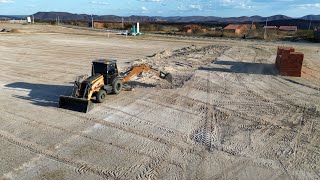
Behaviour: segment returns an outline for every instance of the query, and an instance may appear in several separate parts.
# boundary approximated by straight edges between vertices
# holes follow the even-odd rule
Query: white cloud
[[[201,5],[199,4],[190,4],[188,5],[182,5],[178,6],[178,10],[181,11],[201,11],[203,9]]]
[[[158,3],[162,5],[166,5],[167,4],[163,1],[165,0],[136,0],[138,1],[148,3]]]
[[[249,0],[219,0],[221,6],[233,8],[244,9],[249,9],[253,8],[253,6],[249,4],[251,4],[251,1]]]
[[[0,3],[14,3],[14,0],[0,0]]]
[[[201,6],[198,4],[190,4],[188,7],[191,9],[202,10]]]
[[[137,1],[148,2],[163,2],[163,0],[139,0]]]
[[[295,5],[293,6],[298,7],[302,9],[316,8],[320,8],[320,3],[316,3],[312,4],[311,3],[309,4],[301,4]]]
[[[109,5],[109,3],[100,1],[90,1],[91,4],[104,5]]]

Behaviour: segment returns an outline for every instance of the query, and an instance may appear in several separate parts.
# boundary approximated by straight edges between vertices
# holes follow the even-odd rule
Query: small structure
[[[284,31],[297,31],[298,30],[297,26],[281,26],[280,25],[279,30]]]
[[[8,23],[10,21],[7,19],[0,19],[0,23]]]
[[[224,29],[221,27],[214,27],[209,29],[212,31],[220,31]]]
[[[27,22],[27,20],[9,20],[9,23],[16,24],[26,24]]]
[[[206,29],[201,27],[201,26],[189,24],[189,25],[184,26],[181,30],[181,31],[189,34],[193,33],[202,32],[206,32]]]
[[[106,27],[105,22],[100,22],[97,21],[93,22],[93,27],[99,29],[104,29]],[[89,27],[92,27],[92,23],[89,23]]]
[[[132,24],[132,27],[130,33],[127,35],[138,36],[136,35],[140,35],[144,34],[140,32],[140,24],[138,21],[136,24]]]
[[[276,26],[264,26],[263,29],[276,30],[279,28]]]
[[[295,49],[291,47],[278,47],[277,56],[275,64],[277,69],[278,70],[280,75],[287,76],[301,77],[301,73],[304,56],[304,54],[299,52],[295,52]]]
[[[27,23],[31,24],[32,23],[31,18],[32,17],[27,17]]]
[[[236,34],[242,34],[248,31],[248,30],[252,30],[256,29],[256,26],[251,24],[230,24],[223,29],[226,31],[234,32]]]
[[[320,27],[319,27],[315,29],[314,32],[314,38],[316,42],[320,42]]]

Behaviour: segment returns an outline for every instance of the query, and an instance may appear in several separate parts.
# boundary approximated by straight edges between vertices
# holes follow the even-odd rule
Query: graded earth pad
[[[0,35],[0,89],[0,147],[0,171],[1,179],[319,179],[320,165],[320,116],[319,112],[320,92],[320,47],[312,44],[289,44],[305,55],[301,78],[279,77],[273,68],[278,44],[272,43],[216,40],[182,40],[147,36],[127,38],[112,36],[108,39],[106,34],[46,26],[28,26],[9,25],[3,28],[19,29],[22,33],[8,33]],[[134,91],[125,91],[119,95],[109,95],[106,103],[96,105],[95,109],[89,113],[85,114],[57,108],[60,95],[66,95],[71,92],[72,82],[76,76],[90,73],[90,62],[95,58],[108,58],[117,59],[121,72],[135,63],[143,62],[156,68],[173,74],[174,82],[173,86],[168,86],[148,73],[143,74],[132,79],[136,83]]]

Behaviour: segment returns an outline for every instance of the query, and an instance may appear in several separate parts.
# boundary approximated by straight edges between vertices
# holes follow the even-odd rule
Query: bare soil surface
[[[175,39],[147,36],[125,38],[117,35],[104,33],[41,25],[30,26],[22,25],[0,24],[0,29],[17,29],[17,33],[0,33],[0,114],[0,179],[320,179],[320,47],[316,44],[289,44],[305,55],[302,78],[278,76],[274,68],[277,46],[286,44],[235,41]],[[150,73],[143,73],[130,79],[135,91],[125,91],[118,95],[109,95],[107,103],[97,104],[94,110],[85,114],[58,108],[59,95],[70,95],[75,76],[91,73],[91,61],[99,58],[117,59],[120,71],[124,71],[132,65],[143,63],[172,74],[174,81],[172,85]]]

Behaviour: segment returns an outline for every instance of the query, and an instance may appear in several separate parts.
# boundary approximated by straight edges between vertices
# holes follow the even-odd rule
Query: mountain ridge
[[[295,18],[279,14],[280,15],[275,15],[267,17],[263,17],[258,15],[252,16],[228,17],[206,16],[172,16],[168,17],[158,16],[139,16],[135,15],[122,17],[123,16],[111,15],[93,15],[94,21],[117,22],[121,22],[123,17],[125,22],[133,22],[137,21],[144,22],[174,22],[179,23],[206,22],[229,23],[236,23],[255,22],[259,23],[260,22],[265,22],[268,18],[268,21],[291,20],[295,19],[300,20],[320,21],[320,15],[307,15],[299,18]],[[33,14],[36,20],[51,21],[55,21],[58,16],[62,20],[87,21],[91,21],[91,15],[85,14],[76,14],[65,12],[38,12]],[[0,15],[0,19],[20,19],[24,16],[16,16]]]

